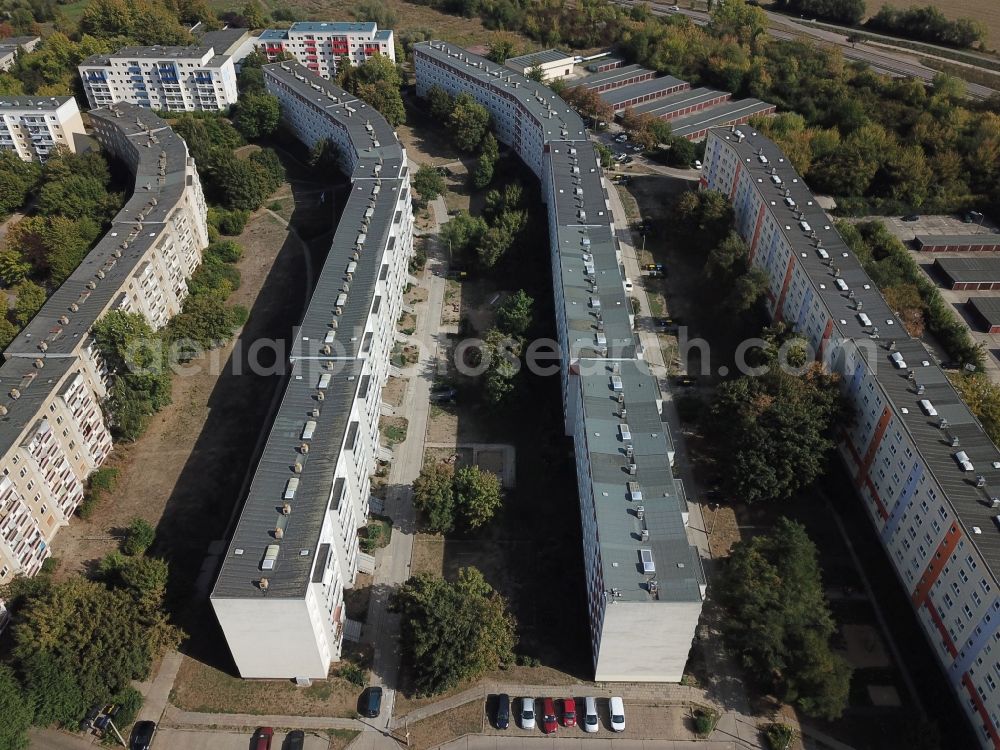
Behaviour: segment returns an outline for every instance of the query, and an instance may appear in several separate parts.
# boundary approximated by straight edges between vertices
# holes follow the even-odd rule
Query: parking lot
[[[184,748],[184,750],[254,750],[252,734],[245,731],[210,731],[195,729],[171,729],[163,728],[156,734],[155,748]],[[326,750],[331,746],[329,737],[324,734],[307,732],[303,750]],[[275,732],[271,745],[271,750],[284,750],[286,733],[280,730]]]
[[[904,242],[911,242],[916,235],[958,235],[988,233],[994,233],[998,230],[987,218],[983,218],[981,225],[978,216],[975,221],[969,222],[964,221],[962,216],[955,215],[914,215],[917,219],[908,221],[902,216],[877,216],[867,217],[860,221],[880,221],[893,234]]]

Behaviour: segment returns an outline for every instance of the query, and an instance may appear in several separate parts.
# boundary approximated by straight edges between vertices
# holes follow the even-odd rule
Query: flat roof
[[[403,151],[390,127],[374,109],[361,116],[358,101],[332,103],[325,95],[332,92],[347,93],[294,62],[265,65],[265,72],[275,80],[290,83],[330,117],[344,124],[354,142],[352,184],[312,296],[292,342],[291,373],[212,592],[212,598],[243,598],[266,595],[257,585],[262,576],[268,579],[267,597],[302,598],[317,566],[325,564],[322,554],[335,554],[319,542],[327,509],[337,506],[344,484],[335,477],[337,463],[344,450],[352,450],[358,432],[350,417],[356,400],[368,397],[368,379],[363,367],[374,336],[363,331],[376,301],[375,291],[385,252],[392,240],[389,236],[405,183]],[[370,149],[373,131],[382,134],[387,155],[397,160],[395,171],[386,166],[381,178],[371,173]],[[282,514],[282,504],[290,479],[297,483],[289,515]],[[265,571],[260,567],[270,545],[279,545],[274,567]],[[311,438],[304,437],[308,421],[314,422]],[[283,530],[280,541],[274,533],[279,526]],[[358,105],[349,118],[347,107]],[[299,450],[308,441],[308,453]],[[312,84],[321,84],[321,93]]]
[[[994,573],[1000,569],[1000,534],[994,524],[990,498],[1000,484],[1000,453],[922,343],[910,337],[831,221],[780,149],[770,140],[748,127],[735,130],[745,136],[741,143],[729,127],[711,131],[736,152],[745,171],[754,177],[758,193],[767,201],[799,263],[811,281],[812,291],[829,311],[836,333],[831,342],[850,349],[867,361],[888,404],[918,450],[926,468],[941,487],[965,531],[965,538],[976,546]],[[832,283],[831,270],[816,253],[815,240],[801,228],[796,213],[781,200],[786,189],[840,272],[840,276],[855,295],[852,300]],[[986,477],[986,489],[977,488],[958,464],[938,420],[947,419],[947,435],[957,437],[975,468],[975,474]],[[864,312],[879,330],[877,345],[891,340],[909,367],[899,370],[890,363],[888,350],[881,344],[874,354],[866,350],[872,343],[873,328],[860,321],[854,304],[861,300]],[[918,402],[922,399],[930,400],[939,416],[927,417]],[[780,187],[771,181],[772,168],[782,180]],[[914,383],[924,386],[924,393],[918,397]],[[767,166],[758,159],[760,151],[768,160]]]
[[[588,69],[592,67],[602,67],[610,64],[614,65],[615,64],[620,65],[626,61],[623,57],[615,56],[607,56],[588,61],[585,64]]]
[[[669,75],[641,81],[625,86],[601,92],[599,96],[608,104],[615,108],[617,108],[630,99],[642,96],[659,95],[665,96],[667,91],[680,87],[688,88],[687,82]]]
[[[978,296],[974,296],[969,298],[969,303],[978,314],[986,321],[989,326],[1000,326],[1000,297]]]
[[[589,75],[579,81],[578,85],[588,89],[610,84],[623,85],[617,82],[628,80],[640,74],[648,74],[654,77],[656,72],[636,64],[632,64],[615,68],[610,70]]]
[[[580,364],[583,409],[601,553],[602,574],[605,590],[618,590],[614,598],[625,601],[700,601],[705,577],[696,548],[689,544],[685,524],[687,505],[674,478],[668,458],[668,431],[661,418],[661,398],[656,381],[643,360],[631,359],[618,362],[595,360]],[[640,558],[643,550],[650,552],[655,573],[645,573]],[[646,586],[652,578],[657,584],[657,597],[651,596]],[[634,461],[634,474],[628,467]]]
[[[44,403],[63,380],[64,376],[79,365],[79,360],[76,356],[43,360],[40,368],[34,359],[16,358],[5,361],[0,368],[0,452],[6,452],[18,442],[26,427],[48,415],[41,410]],[[12,396],[15,388],[17,392],[17,399]]]
[[[963,245],[975,246],[978,245],[1000,245],[1000,234],[986,233],[978,234],[925,235],[916,235],[915,240],[918,246]]]
[[[570,54],[558,49],[552,48],[509,58],[505,61],[505,64],[512,67],[524,68],[567,60],[573,61],[574,57]]]
[[[734,120],[774,110],[774,105],[754,98],[727,101],[718,105],[672,121],[672,135],[683,137],[708,129],[725,125]]]
[[[645,102],[635,105],[632,109],[637,114],[647,113],[658,118],[686,107],[693,106],[724,96],[729,97],[730,93],[707,88],[696,88],[676,93],[666,97]]]
[[[566,140],[588,140],[588,134],[580,116],[547,86],[533,81],[505,66],[501,66],[455,45],[438,40],[416,43],[413,48],[415,53],[420,53],[451,67],[461,68],[468,77],[494,89],[504,91],[506,95],[520,103],[540,125],[543,141]]]
[[[112,226],[5,350],[5,356],[54,357],[75,353],[95,323],[119,296],[147,250],[158,241],[186,186],[188,153],[184,140],[151,110],[122,102],[107,108],[91,110],[89,114],[95,122],[95,136],[105,149],[114,150],[120,143],[115,139],[103,139],[101,128],[125,137],[132,150],[130,154],[116,153],[116,157],[134,162],[135,176],[132,195],[112,221]],[[39,347],[43,341],[46,346],[43,354]]]
[[[71,96],[39,97],[35,96],[4,96],[0,98],[0,109],[8,108],[44,110],[55,110],[75,98]]]
[[[228,29],[214,30],[205,32],[200,35],[200,39],[203,45],[212,47],[217,54],[221,55],[232,55],[238,46],[250,38],[250,33],[248,29],[242,28],[230,28]]]
[[[297,33],[311,33],[320,32],[343,33],[374,33],[377,29],[377,23],[367,21],[349,22],[335,22],[303,21],[293,23],[289,29],[289,31]]]
[[[1000,282],[1000,257],[981,257],[971,258],[941,257],[936,259],[934,265],[950,278],[954,282]]]

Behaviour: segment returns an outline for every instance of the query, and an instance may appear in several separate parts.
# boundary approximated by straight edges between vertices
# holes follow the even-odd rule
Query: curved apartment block
[[[701,186],[727,194],[734,204],[737,229],[749,246],[752,263],[767,273],[769,309],[774,319],[786,321],[807,338],[824,363],[843,377],[843,386],[855,409],[856,419],[841,435],[840,451],[899,580],[909,597],[932,649],[985,748],[1000,748],[1000,580],[1000,453],[920,340],[912,339],[787,158],[774,143],[755,131],[731,128],[709,130]]]
[[[240,675],[247,678],[326,678],[332,662],[339,659],[345,619],[342,593],[355,582],[359,567],[358,529],[367,523],[370,483],[379,446],[380,393],[389,375],[389,360],[412,252],[413,219],[406,154],[388,123],[375,109],[297,63],[283,62],[264,66],[266,88],[280,100],[284,122],[307,147],[328,138],[338,146],[352,184],[325,263],[291,349],[289,378],[210,598]]]
[[[49,554],[52,540],[82,500],[87,477],[100,466],[113,447],[100,403],[106,392],[106,373],[89,334],[93,324],[107,312],[120,309],[140,313],[156,328],[178,312],[187,293],[186,279],[199,263],[207,242],[206,208],[198,174],[183,140],[155,115],[134,105],[121,104],[90,112],[94,136],[104,149],[126,163],[136,176],[133,193],[104,236],[4,352],[0,372],[0,584],[16,575],[33,576]]]
[[[423,97],[434,84],[454,95],[466,91],[489,110],[497,138],[513,149],[540,180],[547,206],[566,433],[574,438],[582,527],[590,632],[596,681],[680,681],[691,645],[707,587],[700,557],[687,538],[687,507],[681,487],[672,476],[673,447],[667,426],[661,419],[662,394],[643,360],[622,271],[621,253],[598,156],[579,116],[547,87],[446,42],[432,41],[414,45],[417,93]]]

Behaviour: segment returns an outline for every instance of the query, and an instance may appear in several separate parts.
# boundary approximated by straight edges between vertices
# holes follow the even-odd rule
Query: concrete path
[[[435,241],[428,243],[428,258],[424,284],[428,289],[428,300],[417,305],[417,328],[407,342],[418,344],[419,358],[415,365],[405,368],[402,373],[407,379],[407,388],[397,413],[406,415],[409,421],[406,439],[394,448],[394,459],[390,468],[384,512],[393,520],[393,531],[389,545],[378,552],[368,616],[362,632],[362,640],[374,646],[373,670],[375,683],[385,687],[381,716],[374,721],[380,729],[386,729],[392,717],[395,693],[399,687],[400,649],[400,629],[399,616],[388,611],[388,600],[392,592],[409,577],[413,538],[416,528],[411,486],[422,468],[425,436],[430,406],[430,392],[436,369],[439,330],[445,287],[445,266]],[[447,220],[448,214],[443,198],[439,197],[431,203],[436,223],[421,235],[435,237],[441,222]],[[411,170],[415,172],[418,165],[411,163]]]
[[[498,736],[470,735],[440,746],[441,750],[735,750],[737,744],[731,741],[702,741],[698,740],[680,741],[657,740],[601,739],[579,738]]]
[[[161,661],[158,671],[151,682],[141,684],[137,687],[144,696],[144,703],[137,716],[137,720],[147,720],[159,723],[169,701],[169,696],[183,659],[180,653],[172,650],[165,655]]]
[[[279,715],[208,713],[184,711],[169,704],[161,717],[164,725],[178,728],[189,727],[210,727],[255,728],[259,726],[288,727],[319,730],[326,729],[347,729],[359,731],[370,731],[376,728],[366,720],[348,719],[344,718]]]
[[[252,731],[203,731],[191,729],[177,729],[169,728],[159,730],[154,741],[154,748],[176,748],[186,750],[248,750],[252,737]],[[330,746],[330,739],[324,734],[306,731],[304,750],[327,750]],[[274,734],[271,747],[275,749],[282,748],[286,732],[277,729]]]

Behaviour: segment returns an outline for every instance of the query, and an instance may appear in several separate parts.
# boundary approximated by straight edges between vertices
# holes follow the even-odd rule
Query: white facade
[[[0,497],[0,585],[16,575],[33,576],[50,553],[53,540],[82,500],[87,477],[104,463],[113,446],[101,406],[107,387],[106,372],[89,330],[108,310],[123,309],[141,312],[154,327],[162,326],[179,308],[187,292],[186,279],[198,265],[207,240],[206,208],[195,164],[182,140],[154,114],[129,105],[119,105],[116,109],[91,111],[95,139],[108,151],[124,161],[136,175],[135,192],[112,222],[112,227],[5,350],[6,361],[0,367]]]
[[[0,71],[10,70],[16,62],[18,55],[22,53],[28,53],[34,51],[42,39],[37,36],[23,36],[21,37],[12,37],[0,39]]]
[[[527,76],[536,68],[542,72],[542,80],[546,82],[557,79],[571,76],[576,60],[574,56],[556,49],[548,49],[539,52],[527,54],[507,59],[504,64],[507,67],[521,75]]]
[[[389,361],[413,247],[413,220],[406,153],[379,112],[295,62],[264,66],[266,88],[279,99],[286,124],[307,147],[328,138],[339,146],[352,184],[325,263],[293,345],[292,372],[210,599],[240,675],[249,678],[326,678],[332,662],[340,658],[344,624],[343,590],[354,585],[361,561],[358,530],[367,524],[371,478],[379,451],[380,392],[389,376]]]
[[[124,102],[151,109],[171,111],[224,111],[237,102],[238,94],[234,58],[230,55],[217,55],[213,47],[153,47],[126,47],[111,55],[94,55],[83,61],[78,68],[90,107],[97,108]]]
[[[20,159],[27,161],[35,160],[44,161],[58,145],[75,152],[85,132],[80,112],[74,97],[0,97],[0,150],[12,150]]]
[[[271,63],[283,54],[289,55],[312,72],[326,79],[335,77],[339,65],[346,59],[352,65],[359,65],[374,55],[383,55],[396,63],[394,34],[392,30],[385,29],[379,30],[374,22],[309,22],[296,22],[288,29],[269,29],[264,31],[256,41],[257,48]]]

